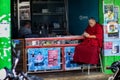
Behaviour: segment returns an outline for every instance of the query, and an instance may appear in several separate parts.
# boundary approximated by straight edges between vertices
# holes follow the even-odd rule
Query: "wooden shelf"
[[[51,31],[62,31],[62,32],[66,30],[64,29],[55,29]]]
[[[54,15],[64,15],[64,12],[59,12],[55,13],[34,13],[31,15],[40,15],[38,16],[42,15],[40,16],[49,15],[47,16],[51,15],[49,16]]]
[[[34,1],[31,3],[36,4],[56,4],[65,3],[62,1]]]

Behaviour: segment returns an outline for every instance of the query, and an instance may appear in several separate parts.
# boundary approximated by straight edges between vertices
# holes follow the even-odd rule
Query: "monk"
[[[103,30],[102,25],[98,24],[94,18],[90,18],[89,20],[89,24],[87,28],[83,34],[82,36],[84,37],[83,43],[82,41],[79,45],[77,45],[75,49],[75,53],[73,57],[74,61],[78,63],[94,64],[98,64],[99,60],[99,58],[100,48],[102,47],[103,37]]]

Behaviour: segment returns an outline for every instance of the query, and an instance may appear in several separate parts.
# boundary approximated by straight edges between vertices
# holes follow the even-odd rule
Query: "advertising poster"
[[[104,25],[104,38],[107,39],[116,39],[120,38],[120,25],[117,23],[113,21],[114,22],[109,22],[108,24]]]
[[[74,64],[73,58],[75,47],[65,47],[65,52],[64,50],[65,54],[65,69],[68,70],[72,70],[81,69],[81,66],[79,64],[75,63]]]
[[[28,58],[28,71],[35,71],[46,70],[50,70],[61,69],[61,64],[60,66],[61,61],[60,60],[60,48],[30,48],[27,50]]]
[[[58,61],[58,50],[49,50],[48,53],[48,66],[57,66],[59,64]]]
[[[20,14],[20,19],[23,20],[30,20],[30,3],[28,2],[24,2],[20,3],[20,12],[19,10]]]
[[[114,6],[110,4],[111,5],[104,5],[104,17],[105,23],[109,23],[107,22],[114,20]]]
[[[119,22],[119,19],[118,21],[119,17],[119,6],[115,6],[114,4],[104,4],[104,24],[106,24],[112,21]]]
[[[61,48],[48,48],[48,52],[47,50],[48,54],[48,68],[47,69],[51,70],[51,69],[55,70],[53,69],[61,69]]]
[[[10,3],[11,5],[10,1],[12,0],[6,0],[8,1],[4,0],[0,0],[0,69],[5,67],[10,69],[11,67],[11,36],[10,31],[11,25],[10,27],[11,23],[11,15],[10,12],[11,14],[10,10],[11,12],[10,6],[11,8]]]
[[[104,44],[104,56],[120,56],[120,41],[118,40],[114,40],[112,41],[105,41]]]
[[[113,37],[114,38],[119,38],[119,25],[115,22],[109,22],[107,25],[108,37],[109,38]]]

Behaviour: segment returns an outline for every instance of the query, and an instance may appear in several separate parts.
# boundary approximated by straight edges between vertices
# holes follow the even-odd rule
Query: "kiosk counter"
[[[63,37],[56,37],[40,38],[26,38],[25,41],[25,57],[24,55],[25,63],[25,71],[29,73],[33,73],[48,72],[60,71],[73,70],[81,69],[81,65],[80,65],[76,63],[74,63],[73,58],[75,48],[76,44],[77,46],[83,38],[82,36],[65,36]]]

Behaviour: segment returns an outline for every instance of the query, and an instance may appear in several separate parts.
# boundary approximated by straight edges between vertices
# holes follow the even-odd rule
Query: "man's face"
[[[89,21],[89,25],[92,27],[95,26],[96,22],[95,20],[90,19]]]
[[[26,24],[25,27],[30,28],[32,26],[30,24]]]
[[[110,29],[113,30],[114,28],[114,26],[111,26]]]

